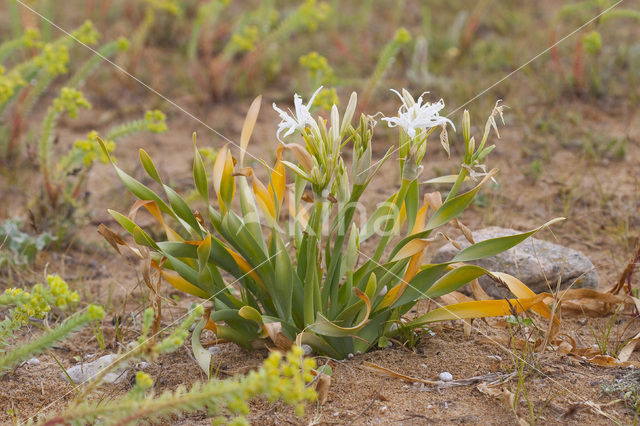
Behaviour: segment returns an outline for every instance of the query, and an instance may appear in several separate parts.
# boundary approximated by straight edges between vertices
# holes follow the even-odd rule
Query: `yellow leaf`
[[[518,298],[531,298],[536,296],[536,294],[518,279],[508,274],[499,272],[491,272],[491,274],[499,279],[507,285],[512,294]],[[530,309],[547,319],[551,319],[552,313],[548,306],[541,301]],[[554,322],[559,323],[558,317],[554,317]]]
[[[225,145],[218,154],[213,169],[213,180],[214,188],[217,194],[220,205],[223,211],[225,211],[229,208],[235,193],[234,162],[227,145]]]
[[[425,193],[423,204],[423,206],[418,210],[413,228],[410,233],[410,235],[418,233],[423,231],[425,225],[426,215],[429,205],[428,199]]]
[[[134,222],[136,214],[140,207],[144,207],[156,220],[163,228],[166,234],[169,241],[181,242],[185,240],[181,237],[178,233],[165,223],[161,212],[156,202],[152,200],[137,200],[131,208],[129,212],[128,217]]]
[[[169,270],[163,269],[159,269],[160,272],[165,279],[170,284],[175,288],[181,291],[207,300],[210,296],[205,292],[199,288],[194,285],[190,283],[180,276],[177,272]]]
[[[254,308],[250,306],[246,305],[238,310],[238,314],[243,318],[255,322],[258,326],[257,332],[258,332],[261,338],[267,337],[267,333],[263,325],[264,322],[261,314]]]
[[[260,285],[262,289],[266,291],[266,288],[261,278],[256,274],[255,269],[251,267],[251,266],[241,255],[228,247],[224,247],[227,251],[234,259],[234,260],[242,272],[249,275],[252,278]]]
[[[313,168],[313,161],[311,156],[306,149],[302,146],[294,143],[290,143],[284,147],[292,151],[298,162],[307,173],[310,173]]]
[[[446,306],[433,310],[411,322],[407,325],[416,326],[441,321],[474,318],[505,316],[522,312],[541,302],[544,298],[550,295],[547,293],[542,293],[530,298],[502,300],[489,300],[465,302]]]
[[[399,232],[403,225],[406,219],[406,210],[405,203],[403,202],[397,218],[394,224],[392,233],[396,233]]]
[[[281,208],[284,196],[286,185],[286,177],[284,164],[282,162],[282,145],[276,151],[277,160],[271,175],[271,181],[269,184],[269,194],[277,216]],[[274,194],[277,199],[274,199]]]
[[[242,128],[240,142],[240,167],[243,168],[243,161],[248,145],[251,136],[254,129],[257,118],[260,110],[262,97],[261,95],[256,97],[250,106],[248,111]]]
[[[413,256],[417,253],[423,252],[426,248],[434,240],[430,239],[413,239],[400,249],[396,255],[391,261],[392,262],[398,261],[408,257]]]
[[[273,221],[277,220],[276,219],[276,215],[275,206],[273,202],[269,192],[259,179],[254,175],[252,182],[253,191],[256,197],[256,201],[258,205],[265,215]]]
[[[420,251],[412,256],[404,276],[402,280],[403,283],[407,283],[411,281],[418,272],[421,265],[422,257],[425,251]]]

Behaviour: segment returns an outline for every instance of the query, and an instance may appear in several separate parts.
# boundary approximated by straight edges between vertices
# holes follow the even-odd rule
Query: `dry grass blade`
[[[515,394],[505,387],[495,388],[497,387],[491,387],[484,383],[482,383],[477,386],[477,388],[480,392],[484,394],[501,400],[514,415],[518,421],[518,424],[522,426],[528,426],[531,424],[519,415],[518,414],[516,408],[517,403]]]
[[[508,374],[490,373],[482,375],[448,381],[447,382],[439,380],[435,381],[405,375],[379,365],[366,361],[362,364],[369,369],[377,373],[388,377],[395,378],[414,384],[417,383],[433,386],[440,388],[446,388],[472,385],[481,382],[486,382],[490,385],[503,382],[509,379],[515,375],[515,373]]]

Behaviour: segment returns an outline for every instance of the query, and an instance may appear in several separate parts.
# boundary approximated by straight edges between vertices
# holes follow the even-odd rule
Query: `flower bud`
[[[470,116],[469,111],[465,109],[463,115],[463,135],[464,141],[468,143],[470,139]]]

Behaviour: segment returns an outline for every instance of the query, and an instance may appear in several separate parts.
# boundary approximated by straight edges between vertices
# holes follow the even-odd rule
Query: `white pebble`
[[[350,359],[352,359],[354,357],[353,353],[350,353],[346,356]]]
[[[388,411],[388,407],[386,406],[382,406],[380,409],[380,413],[384,413]]]
[[[310,345],[306,344],[302,344],[301,347],[301,348],[306,356],[311,355],[312,351],[312,349]]]
[[[439,379],[442,381],[446,382],[454,380],[453,379],[453,377],[451,373],[447,372],[441,372],[439,375]]]
[[[334,417],[338,417],[339,416],[339,412],[334,412],[333,415]]]
[[[42,362],[37,358],[30,358],[26,363],[27,365],[32,366],[38,365]]]
[[[213,355],[217,355],[221,353],[222,351],[222,349],[220,347],[216,346],[212,346],[208,348],[208,351]]]

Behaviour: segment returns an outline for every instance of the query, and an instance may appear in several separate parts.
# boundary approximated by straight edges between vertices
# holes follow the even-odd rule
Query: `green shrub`
[[[30,264],[34,262],[38,253],[46,248],[55,238],[46,232],[35,236],[22,232],[20,228],[22,221],[16,218],[6,220],[0,224],[0,270],[10,266],[15,266],[22,267]]]

